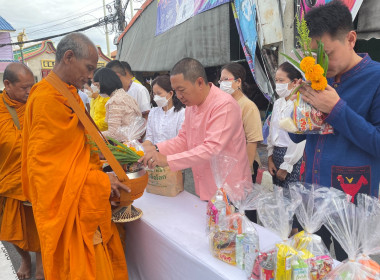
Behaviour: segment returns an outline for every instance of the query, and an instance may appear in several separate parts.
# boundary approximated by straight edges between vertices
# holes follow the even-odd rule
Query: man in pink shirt
[[[191,58],[184,58],[173,67],[170,78],[172,87],[180,101],[186,105],[185,120],[177,137],[155,145],[145,146],[145,155],[140,161],[151,168],[155,166],[169,166],[172,171],[185,169],[191,167],[194,175],[195,190],[202,200],[210,200],[215,193],[217,189],[211,170],[210,161],[212,156],[222,154],[235,157],[239,161],[227,178],[227,183],[232,186],[242,180],[252,181],[246,149],[246,143],[239,105],[230,95],[222,91],[211,83],[208,83],[204,68],[200,62]]]

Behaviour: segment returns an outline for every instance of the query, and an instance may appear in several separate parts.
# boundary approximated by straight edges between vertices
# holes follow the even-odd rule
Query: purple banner
[[[216,7],[223,4],[230,2],[230,0],[158,0],[157,12],[157,16],[156,35],[163,33],[173,27],[200,13]]]

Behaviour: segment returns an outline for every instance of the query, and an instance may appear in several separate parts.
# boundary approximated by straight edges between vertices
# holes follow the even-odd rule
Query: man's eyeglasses
[[[236,81],[236,79],[234,78],[226,78],[222,80],[219,80],[218,83],[220,86],[221,82],[226,81]]]

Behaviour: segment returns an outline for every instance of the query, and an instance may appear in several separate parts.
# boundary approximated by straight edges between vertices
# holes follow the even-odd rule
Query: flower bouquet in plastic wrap
[[[288,190],[275,186],[273,193],[263,194],[258,201],[257,209],[259,217],[264,226],[265,227],[279,235],[283,242],[275,244],[275,247],[261,252],[256,259],[250,279],[260,280],[258,279],[269,280],[274,279],[291,280],[291,263],[297,252],[288,238],[291,233],[294,213],[301,201],[300,196],[296,194],[291,198]]]
[[[316,91],[320,91],[325,89],[327,85],[326,75],[328,67],[328,57],[324,49],[324,44],[320,41],[318,41],[318,47],[315,51],[311,49],[311,39],[309,36],[309,31],[305,20],[303,19],[300,21],[297,17],[297,29],[299,36],[297,36],[298,43],[300,47],[301,52],[295,49],[293,50],[294,58],[285,54],[281,54],[303,74],[306,80],[305,84],[310,85],[311,88]],[[321,112],[303,100],[300,95],[299,88],[303,86],[302,84],[291,93],[290,98],[294,102],[287,102],[283,111],[284,113],[281,118],[279,124],[281,128],[291,133],[308,134],[329,134],[333,133],[333,127],[325,122],[326,114]]]
[[[228,229],[236,234],[235,239],[235,248],[236,264],[240,269],[244,269],[248,278],[251,274],[253,269],[254,262],[259,252],[259,238],[253,222],[250,221],[245,215],[245,211],[250,210],[256,210],[260,196],[269,192],[266,188],[260,185],[245,181],[243,181],[232,187],[226,185],[225,188],[230,201],[235,208],[235,212],[226,217],[226,226]]]
[[[326,215],[326,226],[348,255],[348,259],[336,268],[331,271],[324,279],[329,280],[375,280],[380,279],[380,268],[377,263],[370,259],[369,254],[380,254],[380,245],[379,230],[380,218],[378,208],[376,205],[376,198],[363,197],[358,200],[358,206],[350,202],[346,199],[333,198]],[[375,207],[368,206],[370,202]]]
[[[206,231],[209,235],[209,242],[211,251],[215,257],[223,261],[232,265],[236,265],[235,244],[236,232],[228,230],[227,221],[226,216],[230,215],[233,211],[232,206],[229,201],[224,187],[225,181],[230,172],[237,163],[237,160],[228,156],[219,154],[211,158],[211,168],[217,188],[217,192],[209,201],[207,207],[207,212]]]
[[[328,249],[323,242],[320,236],[313,234],[319,230],[325,221],[325,211],[331,203],[332,197],[340,195],[343,199],[345,195],[343,192],[335,193],[333,188],[331,191],[330,188],[300,183],[296,183],[290,186],[290,191],[291,197],[297,200],[301,197],[301,202],[295,213],[299,223],[304,230],[296,234],[292,238],[292,246],[296,249],[297,253],[291,262],[292,276],[291,280],[322,280],[332,269],[333,261]]]

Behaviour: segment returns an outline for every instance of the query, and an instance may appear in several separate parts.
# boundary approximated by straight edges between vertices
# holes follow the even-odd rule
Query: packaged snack
[[[227,195],[223,187],[226,179],[233,168],[237,164],[237,160],[231,157],[222,154],[211,157],[211,169],[214,176],[215,182],[218,189],[215,195],[209,201],[207,207],[207,211],[206,232],[209,233],[218,230],[218,222],[223,222],[223,216],[231,215],[231,207],[230,207]],[[221,213],[222,219],[220,219],[219,215],[220,209],[225,209],[225,213]],[[223,207],[220,197],[224,201],[225,205]],[[215,204],[218,198],[217,206]]]
[[[237,184],[232,188],[226,184],[225,189],[231,202],[235,207],[237,212],[232,214],[227,217],[228,225],[229,229],[237,232],[239,238],[243,236],[242,242],[243,248],[243,263],[241,266],[238,261],[238,266],[242,269],[244,268],[247,276],[250,276],[252,272],[254,263],[259,251],[259,238],[253,223],[245,216],[245,210],[253,210],[257,208],[257,203],[261,195],[269,192],[263,187],[257,184],[253,185],[251,182],[243,181]],[[241,252],[237,249],[236,253],[239,260]]]
[[[293,259],[291,266],[292,271],[292,275],[291,279],[294,280],[309,280],[309,269],[307,264],[301,259]]]
[[[232,265],[236,265],[236,232],[232,231],[218,231],[216,232],[211,234],[212,238],[212,250],[214,257],[215,257],[227,263]]]
[[[236,237],[236,261],[237,267],[241,268],[239,269],[244,269],[244,249],[243,242],[245,235],[243,234],[237,234]]]
[[[294,257],[296,256],[297,252],[293,247],[288,237],[291,231],[292,227],[293,218],[295,210],[301,202],[301,198],[294,195],[291,199],[289,192],[282,188],[274,186],[274,191],[271,193],[261,195],[258,204],[258,210],[259,217],[264,226],[269,229],[278,234],[283,241],[283,242],[276,244],[275,254],[275,258],[276,265],[274,274],[276,279],[291,280],[291,264]]]

